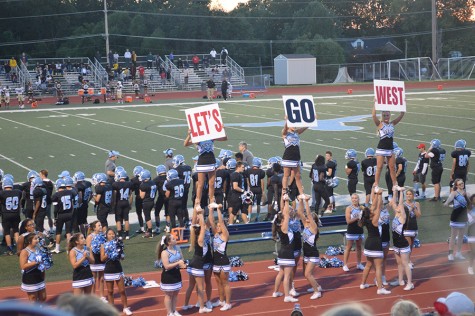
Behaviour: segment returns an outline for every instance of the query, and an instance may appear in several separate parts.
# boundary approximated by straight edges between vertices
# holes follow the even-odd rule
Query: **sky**
[[[214,5],[218,5],[222,6],[225,11],[230,11],[236,7],[238,3],[248,2],[246,1],[248,0],[212,0],[212,6]]]

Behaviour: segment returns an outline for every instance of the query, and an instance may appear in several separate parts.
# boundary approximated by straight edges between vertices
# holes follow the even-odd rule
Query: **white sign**
[[[317,117],[313,100],[313,96],[309,95],[294,95],[292,96],[282,96],[284,107],[285,113],[287,117],[287,127],[310,127],[317,126]]]
[[[374,80],[375,107],[376,110],[387,111],[391,111],[406,112],[406,108],[405,85],[403,81],[378,80]]]
[[[188,124],[188,126],[191,131],[191,139],[193,143],[197,143],[202,141],[215,139],[220,138],[226,136],[223,123],[218,103],[189,109],[185,110],[186,117]]]

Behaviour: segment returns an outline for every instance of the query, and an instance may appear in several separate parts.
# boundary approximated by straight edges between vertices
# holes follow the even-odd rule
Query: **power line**
[[[102,10],[97,10],[93,11],[88,11],[78,12],[64,13],[50,14],[38,15],[22,16],[8,17],[4,17],[0,18],[0,20],[20,19],[22,19],[29,18],[27,19],[36,18],[50,17],[61,16],[76,15],[87,14],[103,12]]]

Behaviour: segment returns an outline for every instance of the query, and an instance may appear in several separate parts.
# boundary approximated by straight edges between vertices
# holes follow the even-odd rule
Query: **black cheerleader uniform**
[[[314,264],[319,264],[320,261],[319,254],[316,243],[319,237],[319,233],[318,230],[316,234],[312,233],[310,229],[307,226],[303,231],[302,235],[303,243],[303,247],[304,263],[308,263],[310,262]]]
[[[404,231],[406,227],[406,223],[401,223],[398,216],[393,218],[392,225],[393,247],[395,254],[410,253],[411,251],[409,244],[407,240],[404,236]]]
[[[379,226],[374,226],[370,220],[366,220],[364,224],[365,224],[368,232],[368,236],[365,242],[364,247],[364,254],[366,257],[377,258],[383,258],[384,256],[382,244],[382,239],[379,230]]]
[[[286,167],[293,168],[298,167],[301,159],[300,154],[300,138],[298,133],[294,132],[288,132],[283,139],[284,143],[285,149],[283,156],[283,160],[281,162],[282,167]]]
[[[199,155],[197,164],[195,168],[196,172],[201,173],[211,172],[215,170],[215,166],[216,160],[214,154],[214,140],[207,140],[198,143],[197,148]]]
[[[81,288],[90,286],[94,284],[94,280],[88,259],[86,258],[80,266],[74,269],[73,274],[73,279],[72,288]],[[81,260],[86,254],[86,250],[81,251],[75,247],[71,250],[75,252],[76,261]]]
[[[377,147],[376,154],[377,156],[381,156],[390,157],[393,155],[393,138],[395,129],[393,124],[392,123],[386,124],[387,123],[382,123],[382,127],[378,130],[378,134],[380,138],[380,140]]]
[[[467,202],[465,196],[461,194],[457,191],[455,197],[453,201],[453,210],[451,214],[450,221],[450,227],[457,228],[464,228],[467,224],[468,219],[467,214]]]
[[[108,258],[105,264],[104,275],[104,280],[107,281],[117,281],[124,277],[124,275],[122,267],[120,261],[120,259],[114,260]]]
[[[378,227],[381,238],[382,244],[383,249],[389,247],[390,239],[390,216],[389,212],[385,206],[380,212],[380,216],[378,222]]]
[[[94,264],[90,264],[90,268],[92,272],[100,272],[104,271],[105,267],[105,263],[101,260],[100,249],[100,248],[95,251],[94,250],[94,249],[91,250],[93,254],[94,260]],[[92,239],[93,241],[95,237],[96,239],[97,234],[93,233],[92,234]]]
[[[293,241],[294,247],[294,257],[296,258],[300,256],[302,252],[302,238],[300,220],[296,218],[291,218],[289,221],[289,229],[291,229],[293,233],[294,239],[294,243]]]
[[[45,289],[46,286],[45,283],[44,273],[39,270],[37,265],[29,269],[21,271],[22,275],[22,279],[21,290],[28,293],[33,293]],[[29,263],[38,261],[36,259],[39,254],[37,251],[33,251],[28,248],[24,248],[28,251],[28,257],[27,262]]]
[[[187,268],[187,273],[196,277],[204,277],[204,268],[203,270],[204,262],[204,255],[209,251],[208,246],[205,241],[204,243],[203,241],[203,247],[199,246],[197,239],[195,242],[194,249],[194,255]]]
[[[167,292],[169,291],[172,292],[180,290],[182,287],[182,280],[179,266],[176,266],[175,268],[168,270],[163,269],[161,276],[161,280],[160,287],[162,291]],[[169,249],[165,249],[168,255],[168,260],[170,264],[177,262],[183,259],[181,253],[175,245],[174,250],[175,252],[170,251]]]
[[[358,220],[347,225],[347,229],[346,238],[348,240],[359,240],[359,239],[363,240],[364,238],[364,233],[363,228],[358,225]],[[351,206],[352,208],[351,210],[350,217],[352,220],[357,218],[361,218],[362,211],[359,206],[355,207]]]
[[[207,229],[205,233],[204,240],[204,242],[207,246],[208,251],[204,254],[203,269],[204,270],[212,270],[213,266],[213,257],[211,239],[211,235],[209,230]]]
[[[222,239],[220,234],[215,234],[213,241],[213,249],[214,247],[213,256],[213,272],[218,273],[222,271],[229,273],[231,270],[230,262],[226,252],[227,247],[227,243]]]
[[[294,251],[294,235],[291,229],[289,228],[287,233],[282,232],[279,226],[278,232],[281,245],[278,253],[277,264],[280,266],[289,267],[293,267],[297,264],[295,262]]]
[[[418,234],[418,229],[417,218],[415,212],[415,211],[417,207],[415,201],[411,204],[410,204],[406,202],[404,204],[408,209],[409,211],[408,216],[406,221],[407,225],[406,229],[404,231],[404,236],[407,237],[416,237]]]

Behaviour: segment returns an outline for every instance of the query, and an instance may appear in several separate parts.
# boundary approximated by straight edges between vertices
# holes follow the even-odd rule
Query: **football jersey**
[[[112,184],[112,188],[115,193],[115,201],[116,205],[128,205],[129,203],[130,195],[132,194],[133,190],[133,186],[132,182],[128,181],[119,181]]]
[[[332,169],[332,174],[327,177],[330,178],[334,178],[336,176],[337,162],[334,160],[330,160],[326,162],[326,165],[327,169]]]
[[[364,178],[367,179],[374,179],[375,173],[376,173],[377,163],[376,158],[365,158],[361,163],[361,169],[363,173]]]
[[[184,182],[185,188],[189,188],[191,184],[191,178],[192,170],[191,166],[183,164],[175,168],[178,173],[179,178],[183,180],[184,180]]]
[[[356,179],[358,178],[359,164],[357,161],[353,160],[349,160],[347,163],[347,167],[352,170],[351,171],[349,175],[348,174],[348,179]]]
[[[184,194],[184,180],[182,179],[172,179],[165,184],[166,189],[170,192],[169,197],[170,200],[180,200],[183,198]]]
[[[13,190],[4,190],[0,191],[0,195],[1,211],[3,214],[8,213],[15,213],[19,214],[20,210],[20,201],[22,197],[22,193],[20,190],[16,189],[11,189]]]
[[[157,194],[157,186],[153,181],[149,180],[150,181],[145,181],[141,183],[140,187],[140,191],[145,192],[145,197],[144,195],[143,202],[146,203],[153,203],[155,198]]]
[[[73,193],[72,190],[61,190],[53,194],[52,199],[52,203],[54,207],[54,214],[72,213],[74,209],[74,198],[75,198]]]
[[[167,181],[166,176],[166,174],[163,174],[156,177],[152,180],[157,186],[158,197],[159,196],[164,197],[165,195],[166,188],[165,185]]]
[[[263,180],[264,180],[266,175],[264,171],[264,170],[256,168],[252,168],[247,171],[247,176],[249,180],[250,187],[253,188],[261,188],[261,184]]]
[[[111,186],[109,183],[105,183],[105,185],[97,184],[95,187],[95,193],[100,196],[101,194],[100,199],[98,204],[110,207],[112,202],[112,195],[113,191]]]
[[[224,188],[225,182],[227,179],[228,174],[226,171],[226,169],[218,169],[216,170],[215,183],[215,193],[222,193]]]
[[[451,153],[451,157],[455,159],[455,168],[454,172],[457,173],[466,173],[467,171],[467,167],[469,163],[469,158],[471,155],[471,151],[470,151],[466,149],[461,149],[463,150],[456,150]]]
[[[233,172],[230,177],[231,193],[234,197],[239,196],[243,193],[242,192],[234,190],[233,187],[234,187],[234,183],[237,183],[239,188],[240,188],[243,190],[245,190],[245,182],[244,178],[242,174],[238,172]]]

